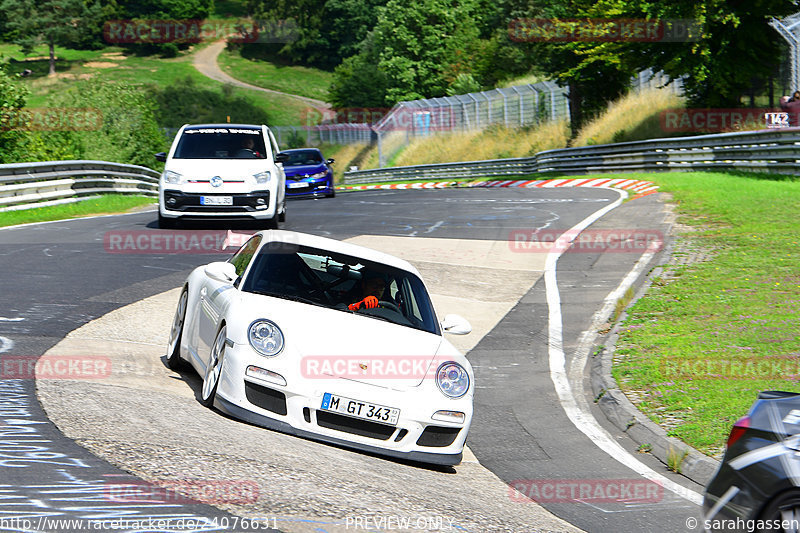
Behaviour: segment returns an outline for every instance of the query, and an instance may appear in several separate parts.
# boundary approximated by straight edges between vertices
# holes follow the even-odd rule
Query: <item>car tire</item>
[[[332,183],[331,186],[331,192],[326,194],[327,199],[328,198],[332,198],[335,197],[335,187]]]
[[[285,222],[286,218],[286,204],[284,199],[283,208],[278,218],[278,221],[281,222]]]
[[[789,490],[780,494],[767,503],[760,515],[760,520],[767,521],[782,520],[786,511],[791,511],[794,516],[800,515],[800,490]]]
[[[188,292],[185,287],[181,293],[170,333],[166,356],[166,362],[168,367],[173,370],[177,370],[184,366],[184,362],[180,355],[180,347],[185,320],[188,298]]]
[[[200,396],[200,403],[209,408],[213,406],[224,362],[227,336],[227,329],[224,324],[218,333],[212,348],[210,357],[203,380]]]
[[[158,219],[158,225],[160,229],[174,229],[177,225],[177,219],[170,218],[162,216],[159,212]]]

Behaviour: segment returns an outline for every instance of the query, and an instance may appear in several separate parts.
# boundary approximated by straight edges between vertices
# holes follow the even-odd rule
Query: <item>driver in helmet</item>
[[[372,309],[379,307],[379,301],[384,299],[383,295],[386,287],[386,280],[381,274],[375,273],[367,273],[358,285],[359,291],[356,297],[363,298],[357,302],[348,305],[348,309],[352,311],[356,311],[362,308]]]

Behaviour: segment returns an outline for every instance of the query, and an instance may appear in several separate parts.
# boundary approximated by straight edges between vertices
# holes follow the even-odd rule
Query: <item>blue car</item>
[[[315,148],[288,149],[280,153],[286,156],[283,165],[286,178],[286,197],[325,195],[325,197],[334,197],[335,193],[333,172],[331,166],[335,162],[332,158],[325,160],[320,150]]]

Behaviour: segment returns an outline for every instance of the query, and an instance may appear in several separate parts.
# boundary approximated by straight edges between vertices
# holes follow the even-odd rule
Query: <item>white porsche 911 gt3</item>
[[[363,247],[301,233],[273,230],[255,234],[226,262],[217,262],[197,268],[189,276],[181,293],[169,340],[166,363],[174,370],[187,360],[203,378],[201,402],[242,420],[284,432],[409,460],[448,465],[460,463],[473,412],[474,375],[470,363],[441,333],[466,334],[472,327],[459,315],[447,315],[439,322],[418,271],[406,261]]]

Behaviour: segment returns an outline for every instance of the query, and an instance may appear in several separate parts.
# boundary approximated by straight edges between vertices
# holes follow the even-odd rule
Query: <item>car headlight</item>
[[[274,322],[264,319],[254,321],[250,326],[248,333],[248,338],[251,346],[260,354],[269,357],[274,356],[281,352],[284,345],[284,338],[280,329]]]
[[[451,361],[443,363],[438,367],[436,375],[436,382],[438,387],[443,394],[451,398],[458,398],[464,395],[469,390],[470,381],[468,373],[462,366],[457,363]]]
[[[310,176],[313,179],[318,179],[326,177],[327,173],[327,171],[321,171],[323,172],[319,172]]]
[[[255,174],[254,177],[255,178],[257,183],[262,184],[270,183],[269,182],[271,178],[271,174],[269,171],[266,171]]]
[[[184,180],[182,175],[174,171],[166,170],[163,175],[164,181],[170,184],[181,184]]]

